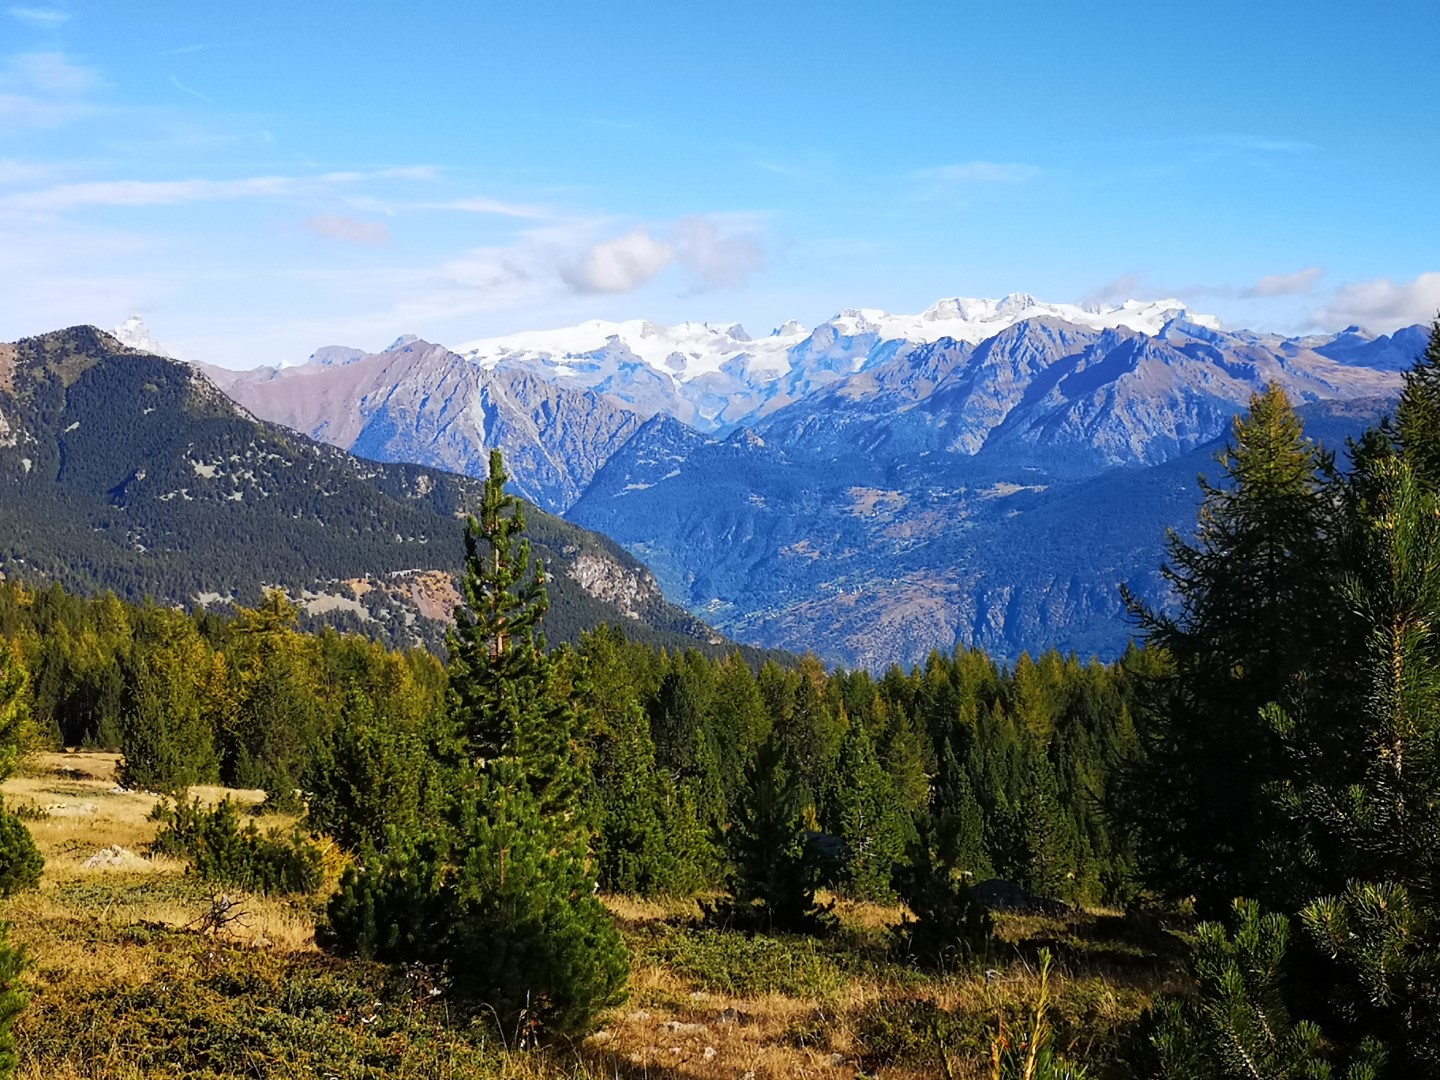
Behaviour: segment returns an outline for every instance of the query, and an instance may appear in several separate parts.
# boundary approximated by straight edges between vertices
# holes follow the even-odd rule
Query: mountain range
[[[1228,328],[1172,299],[1085,307],[1014,295],[998,300],[948,298],[913,316],[850,309],[810,330],[793,321],[753,340],[736,324],[599,323],[442,346],[405,336],[378,354],[341,346],[321,349],[305,365],[238,372],[206,369],[222,389],[255,414],[377,461],[410,461],[480,476],[489,447],[504,448],[518,489],[549,510],[613,538],[652,569],[668,597],[737,639],[872,667],[973,643],[1004,657],[1051,646],[1107,655],[1120,651],[1131,632],[1117,589],[1122,581],[1159,604],[1166,601],[1159,572],[1166,529],[1192,526],[1199,492],[1196,483],[1254,391],[1273,381],[1285,387],[1317,433],[1337,447],[1385,412],[1427,337],[1422,326],[1378,336],[1353,326],[1337,334],[1297,337]]]
[[[471,478],[411,464],[386,464],[360,458],[252,416],[191,365],[132,348],[93,327],[76,327],[0,346],[0,574],[188,606],[256,603],[264,586],[283,587],[311,621],[329,623],[399,644],[438,644],[457,601],[456,575],[463,562],[463,518],[479,501],[481,483]],[[633,637],[673,647],[720,646],[724,639],[693,616],[666,601],[650,572],[613,542],[531,507],[526,532],[551,571],[551,609],[544,626],[552,640],[572,640],[582,630],[604,623],[622,624]]]

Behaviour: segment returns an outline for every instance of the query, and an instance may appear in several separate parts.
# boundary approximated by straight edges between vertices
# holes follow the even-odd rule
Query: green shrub
[[[17,1017],[28,1004],[28,995],[19,987],[19,977],[28,965],[27,952],[23,946],[11,944],[8,940],[10,924],[0,924],[0,1078],[12,1077],[18,1064],[13,1026]]]
[[[150,847],[152,852],[188,859],[195,873],[205,880],[230,885],[261,893],[313,893],[324,881],[321,851],[307,840],[297,827],[287,836],[276,828],[263,835],[252,820],[242,829],[238,809],[228,798],[209,810],[199,802],[157,806],[157,815],[165,824]]]
[[[17,892],[35,888],[38,884],[44,865],[44,860],[26,826],[16,815],[0,810],[0,897],[8,897]]]

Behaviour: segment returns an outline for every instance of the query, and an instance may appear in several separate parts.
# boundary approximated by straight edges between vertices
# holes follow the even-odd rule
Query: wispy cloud
[[[1266,275],[1251,283],[1238,284],[1193,283],[1186,285],[1156,285],[1139,272],[1128,272],[1092,290],[1085,298],[1086,302],[1115,303],[1128,299],[1162,296],[1189,299],[1204,297],[1249,300],[1261,300],[1310,294],[1325,274],[1323,267],[1311,266],[1292,272]]]
[[[352,172],[332,172],[313,177],[263,176],[232,180],[191,179],[167,181],[120,180],[83,182],[58,185],[43,189],[0,196],[0,210],[58,213],[89,207],[143,207],[181,205],[189,203],[282,197],[308,193],[357,182],[371,175],[382,177],[387,171],[371,174]]]
[[[538,220],[553,217],[554,212],[542,206],[502,201],[484,196],[471,196],[448,201],[416,204],[418,209],[441,210],[524,219]]]
[[[44,29],[53,29],[67,22],[71,17],[70,13],[55,7],[9,6],[5,12],[14,19],[31,26]]]
[[[695,292],[740,287],[753,274],[764,269],[766,262],[765,251],[754,232],[746,229],[726,229],[712,217],[699,215],[686,218],[676,223],[671,232],[678,261],[693,274],[696,280]]]
[[[1292,273],[1269,275],[1261,278],[1253,284],[1242,288],[1239,295],[1245,298],[1265,298],[1305,294],[1311,291],[1325,273],[1324,268],[1311,266]]]
[[[919,170],[912,174],[913,179],[968,184],[1016,184],[1028,182],[1043,174],[1043,170],[1039,166],[1021,163],[1005,163],[977,160],[950,164]]]
[[[1137,297],[1143,287],[1143,275],[1138,272],[1128,272],[1095,288],[1083,298],[1083,303],[1102,304],[1113,304]]]
[[[1326,329],[1355,324],[1386,332],[1408,325],[1429,323],[1440,315],[1440,272],[1433,271],[1420,274],[1411,281],[1396,282],[1383,278],[1341,285],[1323,306],[1316,310],[1313,317],[1315,325]]]
[[[176,76],[172,74],[169,78],[171,85],[185,93],[207,103],[213,104],[213,99],[206,95],[185,84]]]
[[[377,246],[389,243],[392,239],[390,227],[382,222],[357,218],[339,214],[323,214],[310,217],[302,223],[303,227],[317,236],[363,246]]]

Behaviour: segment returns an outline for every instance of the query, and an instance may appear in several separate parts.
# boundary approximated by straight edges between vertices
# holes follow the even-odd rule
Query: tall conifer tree
[[[599,1011],[621,999],[629,963],[619,934],[596,896],[582,798],[577,711],[558,691],[554,659],[546,652],[537,625],[546,608],[543,568],[531,562],[520,502],[503,490],[506,479],[499,451],[494,451],[480,514],[468,526],[465,599],[452,640],[450,723],[457,762],[452,783],[458,788],[448,826],[407,842],[397,837],[383,856],[362,857],[360,870],[349,873],[330,909],[333,935],[340,947],[389,960],[447,961],[460,1002],[497,1020],[503,1032],[577,1034],[590,1029]]]
[[[1139,721],[1146,752],[1122,789],[1124,809],[1138,827],[1149,883],[1172,896],[1195,896],[1205,912],[1223,913],[1235,895],[1253,894],[1260,868],[1255,842],[1263,785],[1276,769],[1277,741],[1260,718],[1260,707],[1281,697],[1318,652],[1336,624],[1331,591],[1334,501],[1328,492],[1329,457],[1304,436],[1302,424],[1282,389],[1274,385],[1252,397],[1249,414],[1236,420],[1231,444],[1218,458],[1224,480],[1218,485],[1201,479],[1203,495],[1195,544],[1171,533],[1165,576],[1180,602],[1176,619],[1129,598],[1151,645],[1166,650],[1173,664],[1173,676],[1150,682]]]

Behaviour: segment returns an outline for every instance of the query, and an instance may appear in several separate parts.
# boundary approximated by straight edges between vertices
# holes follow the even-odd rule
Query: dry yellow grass
[[[548,1055],[494,1055],[445,1073],[377,1072],[366,1076],[440,1075],[501,1080],[741,1080],[854,1080],[865,1052],[857,1019],[876,1007],[918,998],[980,1018],[1033,997],[1036,974],[1019,949],[1024,941],[1058,929],[1018,924],[1006,927],[1009,941],[990,975],[975,969],[945,977],[922,977],[878,960],[840,969],[821,956],[834,975],[817,998],[795,993],[717,994],[714,974],[691,967],[689,977],[648,953],[649,943],[693,933],[682,926],[700,913],[695,901],[648,901],[608,896],[605,901],[637,950],[629,1003],[613,1012],[596,1035],[571,1049]],[[158,827],[149,817],[158,797],[117,789],[113,754],[45,754],[2,786],[6,803],[48,812],[28,823],[47,861],[40,889],[9,901],[5,914],[36,960],[30,979],[39,1006],[53,988],[61,1001],[66,987],[172,986],[177,970],[172,945],[187,940],[155,935],[155,928],[191,927],[207,906],[207,894],[176,860],[143,857]],[[243,896],[246,917],[228,938],[252,957],[286,956],[325,965],[315,946],[313,908],[284,899]],[[20,1075],[30,1080],[133,1080],[145,1074],[129,1067],[123,1046],[88,1064],[53,1054],[42,1063],[23,1061]],[[1135,1012],[1135,991],[1157,989],[1162,979],[1141,976],[1120,988],[1093,973],[1084,973],[1086,1008],[1105,1018]],[[875,942],[904,915],[900,907],[840,901],[834,910],[854,940]],[[878,1080],[931,1080],[935,1066],[898,1062],[870,1068]],[[119,865],[85,866],[87,858],[114,845],[140,857]],[[211,803],[225,797],[256,803],[260,793],[211,788],[193,793]],[[952,1058],[956,1077],[980,1076],[980,1059]],[[203,958],[205,945],[191,950]]]
[[[12,777],[1,786],[7,807],[27,806],[45,815],[26,822],[47,862],[39,891],[12,899],[6,916],[17,925],[17,936],[24,941],[27,927],[51,921],[85,920],[115,926],[150,923],[181,927],[191,924],[203,913],[204,904],[175,898],[173,890],[144,886],[186,875],[184,861],[145,854],[158,828],[150,816],[159,798],[154,794],[121,790],[116,783],[117,755],[93,752],[39,754],[22,774]],[[249,895],[244,899],[245,919],[233,929],[234,939],[282,949],[314,948],[314,921],[283,900]],[[68,888],[89,880],[136,886],[116,892],[118,897],[102,908],[78,908],[60,897]],[[263,791],[197,786],[190,794],[211,805],[227,797],[246,806],[262,801]],[[104,973],[112,957],[76,954],[69,958],[88,974]],[[87,865],[87,860],[116,846],[133,856],[115,864]],[[294,819],[275,818],[276,824],[287,825]]]

